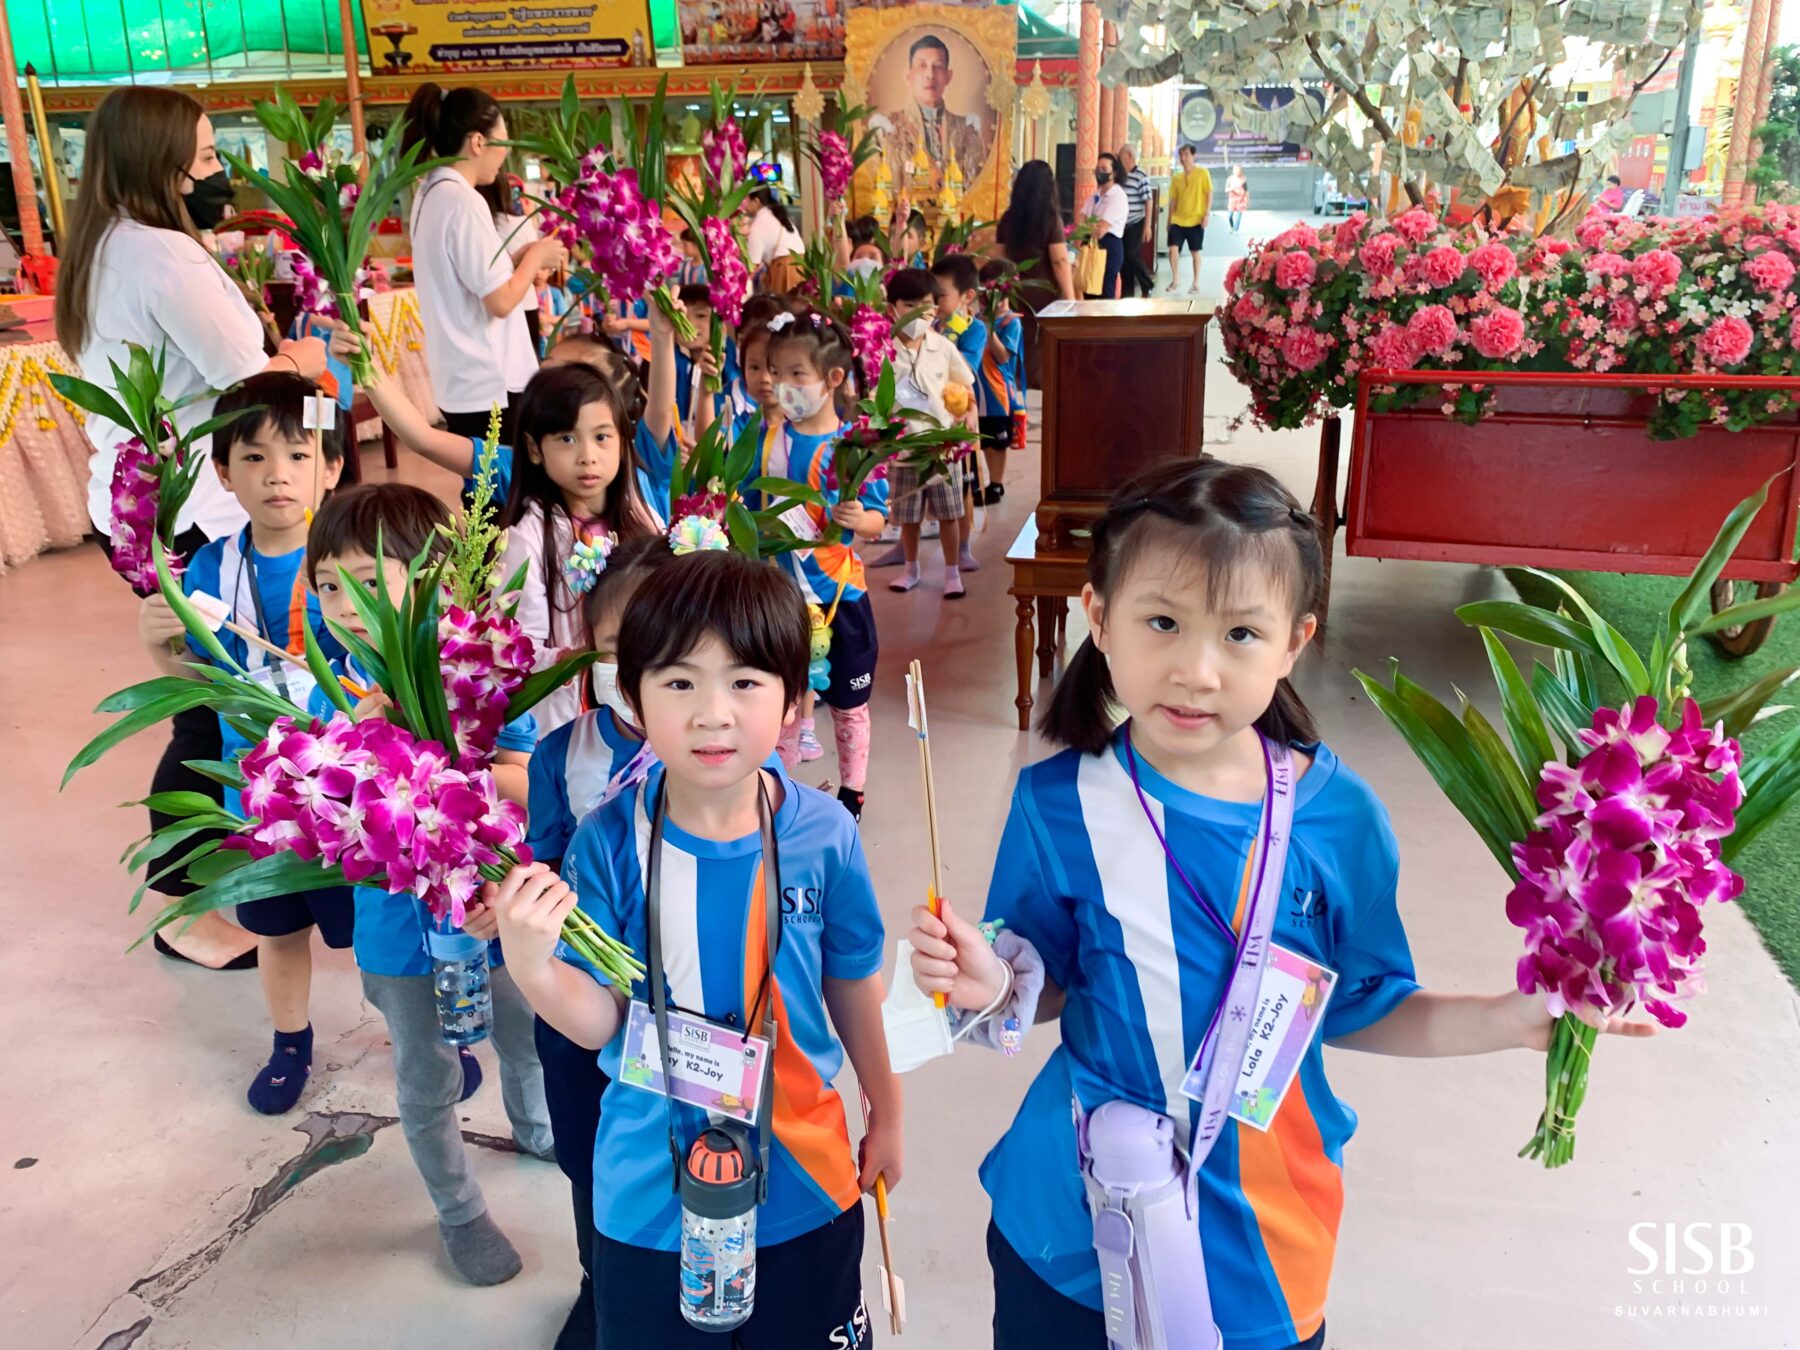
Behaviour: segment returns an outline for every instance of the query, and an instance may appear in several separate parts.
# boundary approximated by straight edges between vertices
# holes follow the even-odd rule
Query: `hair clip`
[[[822,329],[825,323],[824,317],[816,311],[812,311],[808,316],[812,327],[816,330]]]
[[[790,312],[783,312],[773,317],[766,325],[768,331],[772,333],[780,332],[793,323],[795,316]]]

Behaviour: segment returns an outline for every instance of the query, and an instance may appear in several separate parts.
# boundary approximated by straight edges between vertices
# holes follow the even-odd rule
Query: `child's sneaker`
[[[799,756],[802,763],[814,762],[823,758],[824,751],[816,733],[816,721],[808,719],[802,721],[799,736]]]
[[[855,821],[859,824],[866,800],[866,795],[864,791],[850,788],[846,786],[838,790],[838,798],[850,813]]]
[[[284,1114],[295,1107],[309,1077],[312,1052],[312,1029],[309,1025],[299,1033],[274,1032],[272,1055],[248,1089],[247,1098],[254,1110],[265,1115]]]

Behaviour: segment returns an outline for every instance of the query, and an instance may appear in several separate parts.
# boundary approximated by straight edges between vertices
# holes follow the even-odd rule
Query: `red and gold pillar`
[[[340,27],[346,80],[346,89],[354,154],[361,155],[366,152],[366,134],[360,82],[360,59],[357,47],[357,33],[351,0],[339,0]]]
[[[0,121],[4,121],[11,162],[11,170],[18,207],[21,233],[27,254],[40,255],[45,253],[42,225],[37,206],[36,184],[31,162],[25,109],[22,101],[9,24],[4,3],[0,1]]]
[[[1761,91],[1763,68],[1766,57],[1770,0],[1751,0],[1745,35],[1745,46],[1734,102],[1732,133],[1729,142],[1721,203],[1728,208],[1739,205],[1745,198],[1745,176]]]
[[[1100,89],[1098,77],[1101,54],[1101,19],[1094,0],[1082,0],[1080,14],[1074,199],[1078,216],[1095,190],[1093,172],[1100,133]]]
[[[1782,0],[1769,0],[1769,11],[1765,31],[1765,59],[1759,73],[1756,113],[1753,130],[1762,126],[1768,121],[1772,97],[1773,69],[1780,30]],[[1746,173],[1761,158],[1762,141],[1753,135],[1746,161]],[[1747,187],[1745,193],[1745,205],[1754,194],[1754,189]]]

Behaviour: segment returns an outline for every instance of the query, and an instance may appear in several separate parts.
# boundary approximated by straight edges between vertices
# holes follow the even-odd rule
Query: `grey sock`
[[[522,1270],[522,1261],[517,1251],[486,1212],[468,1222],[454,1227],[439,1223],[439,1233],[446,1252],[459,1275],[471,1285],[488,1286],[505,1283]]]

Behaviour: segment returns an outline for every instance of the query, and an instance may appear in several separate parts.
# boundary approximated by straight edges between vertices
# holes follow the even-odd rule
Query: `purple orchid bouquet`
[[[870,123],[872,108],[862,105],[828,110],[822,124],[803,144],[803,152],[817,167],[829,213],[837,215],[847,210],[847,198],[857,171],[878,152],[878,132]]]
[[[357,722],[347,691],[307,626],[304,661],[332,711],[321,719],[257,682],[228,653],[175,579],[160,540],[151,546],[160,591],[212,663],[194,662],[191,678],[166,676],[126,689],[103,702],[99,710],[123,715],[74,757],[64,781],[129,736],[186,709],[206,707],[228,720],[253,743],[240,762],[205,765],[203,771],[228,788],[226,806],[202,793],[157,793],[146,802],[172,819],[127,856],[133,870],[158,857],[175,859],[144,879],[130,903],[134,911],[145,890],[165,876],[182,872],[196,887],[157,916],[152,928],[245,901],[345,884],[378,885],[395,894],[416,894],[440,924],[461,925],[465,906],[483,880],[499,880],[530,855],[523,845],[523,813],[496,794],[490,768],[499,731],[598,659],[582,652],[536,672],[534,647],[511,613],[524,569],[498,590],[489,590],[492,546],[478,518],[411,561],[401,596],[391,596],[384,583],[374,592],[342,575],[369,637],[332,625],[360,677],[371,681],[390,705],[381,717]],[[626,987],[643,973],[628,951],[576,911],[562,932],[570,948]],[[491,479],[495,459],[489,444],[482,472]],[[469,608],[453,602],[474,592]]]
[[[163,396],[167,348],[153,355],[146,349],[129,343],[126,367],[109,360],[114,390],[57,372],[48,377],[58,393],[84,410],[135,433],[120,447],[111,483],[110,539],[112,567],[142,596],[157,590],[158,580],[151,546],[158,538],[169,548],[175,535],[178,519],[207,463],[208,456],[195,450],[193,444],[241,414],[210,417],[182,431],[175,414],[188,406],[217,395],[207,390],[175,402]]]
[[[1557,609],[1513,601],[1484,601],[1460,607],[1457,617],[1480,632],[1495,677],[1506,738],[1466,696],[1459,716],[1395,667],[1387,683],[1357,671],[1357,678],[1511,878],[1506,915],[1526,936],[1515,979],[1522,994],[1543,993],[1554,1022],[1547,1063],[1546,1096],[1535,1133],[1520,1154],[1554,1168],[1570,1162],[1600,1020],[1640,1006],[1666,1028],[1682,1027],[1688,1017],[1681,1003],[1703,990],[1703,906],[1737,899],[1746,883],[1730,866],[1737,855],[1800,794],[1800,726],[1746,757],[1735,737],[1770,711],[1766,703],[1799,669],[1780,670],[1740,689],[1702,700],[1693,695],[1687,643],[1800,606],[1799,590],[1707,613],[1708,597],[1768,496],[1768,486],[1734,509],[1676,600],[1646,659],[1565,580],[1532,570],[1568,601]],[[1527,680],[1501,635],[1550,649]],[[1622,706],[1602,695],[1603,680],[1625,691]]]

